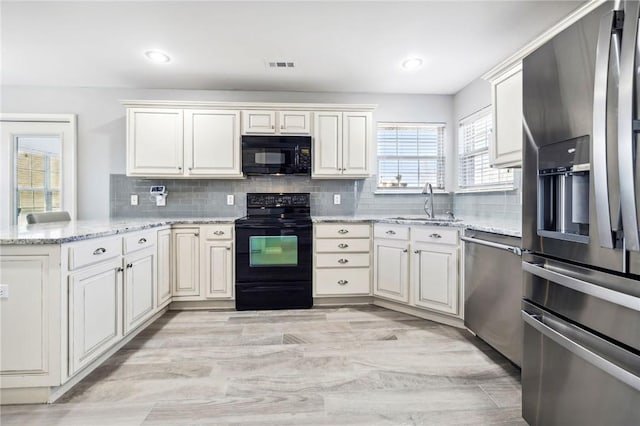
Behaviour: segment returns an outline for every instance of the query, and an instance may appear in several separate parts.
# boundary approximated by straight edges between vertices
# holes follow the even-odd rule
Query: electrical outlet
[[[234,195],[232,194],[228,194],[226,198],[226,204],[229,205],[234,205]]]
[[[7,285],[0,285],[0,298],[8,298],[9,296],[9,286]]]
[[[131,194],[130,201],[130,205],[133,206],[137,206],[139,201],[138,195],[136,194]]]
[[[333,197],[333,201],[334,205],[340,205],[341,203],[341,195],[339,194],[334,194]]]

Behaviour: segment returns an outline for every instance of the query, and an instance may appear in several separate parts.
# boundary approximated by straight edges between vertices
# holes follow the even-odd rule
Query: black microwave
[[[242,170],[245,175],[311,175],[311,136],[266,136],[244,135],[242,139]]]

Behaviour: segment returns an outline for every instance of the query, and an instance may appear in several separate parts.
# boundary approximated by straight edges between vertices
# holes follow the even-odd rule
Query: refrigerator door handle
[[[636,186],[634,169],[635,151],[635,137],[634,126],[635,112],[634,103],[636,95],[635,91],[636,61],[636,48],[640,5],[636,2],[626,1],[625,6],[625,14],[621,52],[619,91],[618,124],[618,160],[622,217],[626,248],[632,251],[640,251],[640,243],[635,192]]]
[[[614,11],[611,11],[601,18],[597,42],[595,65],[593,109],[593,118],[592,145],[593,153],[592,158],[596,216],[597,226],[600,245],[605,248],[614,248],[613,241],[610,211],[610,201],[608,189],[607,160],[607,110],[609,67],[609,61],[611,53],[611,42],[614,23]]]
[[[522,317],[525,323],[532,327],[540,333],[553,341],[572,353],[618,380],[626,384],[636,390],[640,392],[640,377],[639,377],[579,344],[559,332],[556,328],[561,329],[568,326],[572,328],[572,331],[577,333],[581,332],[577,328],[551,318],[547,318],[544,314],[530,314],[522,310]],[[560,327],[553,327],[556,323]]]
[[[577,278],[571,277],[568,270],[565,275],[528,262],[522,262],[523,270],[543,279],[553,282],[587,295],[595,297],[608,302],[640,312],[640,298],[609,289]]]

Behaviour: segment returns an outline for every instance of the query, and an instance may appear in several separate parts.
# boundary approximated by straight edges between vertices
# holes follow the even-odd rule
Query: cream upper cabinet
[[[310,118],[311,114],[307,111],[279,111],[257,110],[242,110],[242,134],[297,134],[302,135],[311,133]]]
[[[370,151],[372,144],[371,136],[372,114],[368,112],[314,112],[314,138],[313,145],[314,153],[312,178],[345,178],[368,177],[370,173],[369,163]]]
[[[185,173],[188,176],[229,177],[241,177],[241,150],[240,127],[240,112],[231,110],[185,110],[184,115],[185,125],[184,129]]]
[[[493,135],[490,148],[490,161],[492,166],[501,168],[514,167],[522,167],[522,143],[523,139],[522,110],[522,67],[520,63],[491,80],[492,88],[493,116]]]
[[[137,108],[127,108],[127,150],[126,169],[127,175],[136,176],[183,176],[183,109]]]

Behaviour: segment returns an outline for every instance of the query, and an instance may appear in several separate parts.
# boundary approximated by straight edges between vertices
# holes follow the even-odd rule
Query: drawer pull
[[[337,233],[342,234],[347,234],[349,231],[345,229],[341,229],[337,231],[339,232]]]
[[[219,236],[224,235],[224,231],[216,230],[218,231],[214,231],[213,234]]]
[[[430,238],[434,238],[439,239],[443,237],[439,234],[435,233],[429,235]]]
[[[93,255],[101,255],[105,253],[106,253],[107,250],[106,249],[101,247],[101,248],[94,250]]]
[[[396,233],[396,232],[392,230],[388,230],[387,232],[386,230],[386,234],[391,235],[395,235]]]
[[[348,282],[347,280],[342,280],[342,279],[336,282],[340,285],[344,285],[343,286],[349,283]]]
[[[337,263],[344,264],[348,263],[348,259],[347,259],[342,258],[337,261],[339,262]]]
[[[340,243],[338,246],[338,248],[345,249],[343,248],[348,248],[349,246],[349,245],[344,243]]]
[[[145,244],[147,242],[146,238],[141,238],[138,240],[138,244]]]

